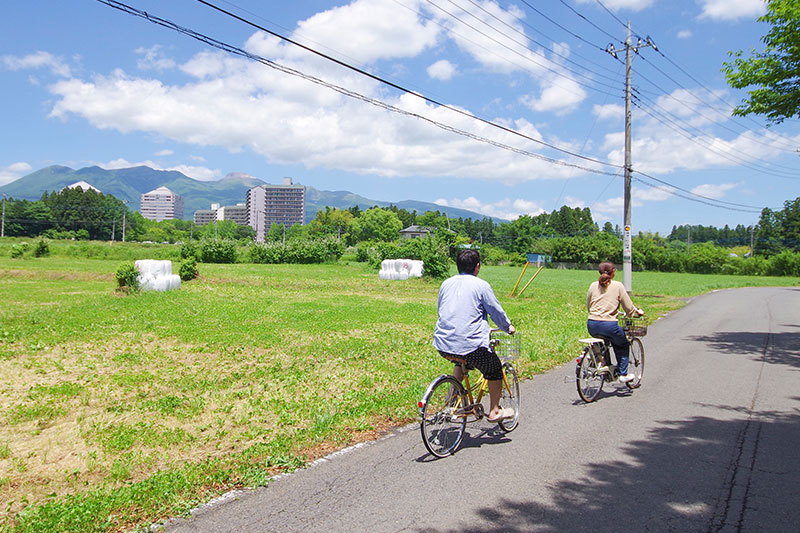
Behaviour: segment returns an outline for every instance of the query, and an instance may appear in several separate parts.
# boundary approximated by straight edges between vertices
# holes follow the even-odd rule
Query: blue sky
[[[765,10],[762,0],[381,0],[273,2],[219,0],[213,3],[256,24],[427,98],[423,99],[343,67],[192,0],[131,0],[125,4],[243,50],[279,68],[229,53],[94,0],[10,2],[0,23],[3,124],[0,152],[0,186],[46,166],[122,168],[142,164],[161,169],[177,169],[198,180],[217,180],[232,172],[246,173],[276,184],[283,176],[322,190],[347,190],[381,201],[423,200],[508,219],[569,206],[590,207],[596,221],[623,225],[624,53],[616,60],[604,50],[609,43],[621,50],[629,20],[635,36],[650,37],[659,50],[642,47],[633,60],[633,231],[669,232],[673,224],[732,225],[757,223],[759,207],[782,208],[783,202],[800,196],[800,129],[795,119],[766,129],[762,117],[730,118],[730,110],[744,95],[727,87],[720,70],[730,50],[762,48],[759,39],[769,28],[755,20]]]

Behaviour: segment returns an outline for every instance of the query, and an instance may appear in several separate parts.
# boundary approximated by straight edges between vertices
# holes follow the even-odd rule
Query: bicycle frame
[[[469,372],[464,363],[454,363],[461,366],[463,375],[462,382],[462,386],[469,400],[469,404],[463,407],[457,403],[455,416],[465,416],[468,422],[479,421],[485,416],[485,412],[482,400],[488,392],[488,381],[481,374],[474,385],[469,382]],[[512,391],[507,379],[505,370],[504,369],[502,380],[504,389],[513,397],[515,393]],[[471,415],[476,418],[470,419]]]

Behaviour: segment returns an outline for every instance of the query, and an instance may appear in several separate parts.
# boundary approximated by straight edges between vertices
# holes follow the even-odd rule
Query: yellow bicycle
[[[463,439],[467,422],[477,422],[484,418],[486,412],[481,400],[488,394],[488,381],[481,375],[472,385],[469,380],[468,371],[473,369],[462,358],[450,358],[453,363],[461,367],[463,374],[463,384],[452,375],[441,375],[430,383],[418,405],[420,412],[420,428],[424,444],[430,453],[437,457],[445,457],[454,453]],[[520,338],[518,333],[512,337],[499,330],[492,330],[490,345],[502,361],[503,377],[500,408],[512,408],[515,416],[497,422],[504,432],[512,431],[518,426],[520,401],[518,375],[510,361],[519,354]]]

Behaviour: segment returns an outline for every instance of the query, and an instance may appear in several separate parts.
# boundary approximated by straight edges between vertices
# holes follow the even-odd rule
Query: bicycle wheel
[[[631,389],[640,388],[644,370],[644,350],[642,342],[639,338],[633,338],[630,342],[630,353],[628,373],[632,373],[635,376],[633,380],[627,383],[627,386]]]
[[[445,457],[452,454],[459,445],[464,435],[466,423],[466,414],[462,408],[469,403],[462,385],[453,376],[440,376],[430,385],[421,402],[420,409],[421,419],[420,428],[424,444],[430,453],[437,457]]]
[[[597,372],[598,365],[590,346],[585,346],[580,361],[576,369],[577,381],[576,379],[578,393],[582,400],[588,403],[594,401],[602,389],[604,380],[604,376]]]
[[[506,362],[503,365],[504,380],[501,392],[500,405],[501,408],[510,408],[514,410],[514,417],[502,420],[499,423],[500,427],[506,432],[512,431],[517,427],[519,420],[520,397],[519,388],[519,380],[515,369],[510,363]]]

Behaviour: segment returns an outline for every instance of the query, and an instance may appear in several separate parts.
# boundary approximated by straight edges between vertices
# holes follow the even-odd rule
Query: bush
[[[139,287],[139,272],[134,263],[125,263],[120,265],[116,271],[115,276],[119,288],[131,291],[138,291]]]
[[[194,242],[190,241],[185,243],[181,246],[180,253],[181,259],[198,259],[198,246]]]
[[[44,257],[50,255],[50,249],[48,243],[44,239],[40,239],[35,245],[33,253],[35,257]]]
[[[16,244],[12,245],[10,253],[11,258],[22,258],[29,247],[27,243],[22,243],[18,245]]]
[[[297,264],[307,264],[331,262],[338,261],[344,252],[344,246],[336,238],[325,238],[320,240],[294,240],[286,243],[274,242],[261,243],[250,246],[248,250],[248,257],[251,262],[265,264],[278,264],[282,263]]]
[[[234,241],[226,240],[209,240],[202,243],[200,257],[203,263],[236,263],[236,247]]]
[[[179,269],[179,275],[182,281],[188,281],[197,278],[199,274],[197,267],[196,261],[193,256],[184,261],[181,265]]]

